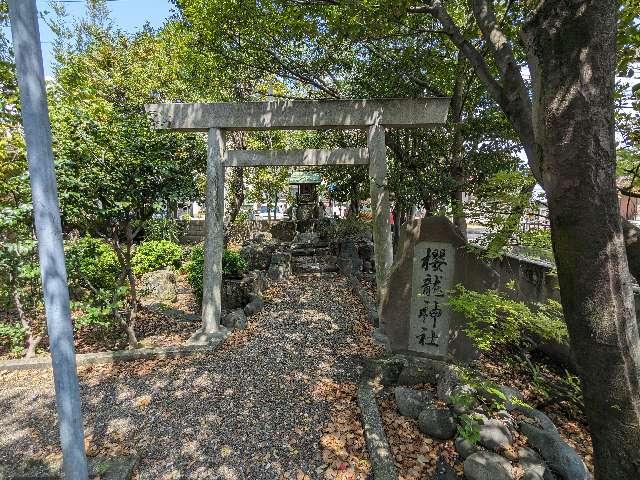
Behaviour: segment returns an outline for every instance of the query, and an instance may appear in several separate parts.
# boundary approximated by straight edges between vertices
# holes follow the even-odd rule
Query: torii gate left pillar
[[[386,186],[387,165],[386,161],[385,128],[403,128],[430,127],[446,122],[449,98],[433,98],[415,99],[390,99],[262,102],[195,104],[170,104],[148,105],[146,110],[154,116],[155,128],[184,131],[207,131],[208,137],[206,207],[206,228],[203,288],[202,327],[188,342],[194,344],[210,344],[222,340],[228,332],[220,323],[222,307],[221,303],[224,199],[224,166],[250,166],[273,165],[308,166],[369,164],[371,203],[374,217],[373,234],[375,247],[376,277],[379,300],[384,290],[393,259],[390,225],[389,195]],[[367,129],[367,149],[311,150],[283,152],[224,152],[224,130],[313,129]]]

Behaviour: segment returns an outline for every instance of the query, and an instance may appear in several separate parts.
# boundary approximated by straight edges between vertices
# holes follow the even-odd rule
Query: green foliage
[[[66,247],[65,254],[69,279],[70,283],[73,288],[74,328],[79,328],[87,326],[96,326],[102,329],[108,329],[114,327],[117,323],[116,310],[123,307],[128,291],[121,265],[113,248],[110,244],[101,239],[86,236],[69,243]]]
[[[15,323],[8,323],[4,322],[0,322],[0,350],[5,350],[14,355],[20,355],[24,350],[24,345],[27,333],[23,326]]]
[[[561,342],[567,342],[568,336],[566,325],[563,320],[561,306],[556,302],[552,300],[533,309],[524,303],[507,298],[502,294],[496,291],[490,290],[483,292],[476,292],[465,288],[461,285],[457,285],[453,290],[448,302],[453,311],[463,314],[468,322],[465,328],[465,332],[480,350],[488,351],[497,346],[506,345],[520,345],[523,340],[523,334],[531,333],[545,340],[553,340]]]
[[[240,251],[229,250],[225,250],[223,256],[223,275],[233,278],[239,277],[246,271],[248,264],[246,260]]]
[[[144,225],[145,239],[148,240],[165,240],[176,243],[179,243],[186,229],[186,223],[178,221],[174,219],[161,218],[147,220]]]
[[[187,275],[187,279],[193,290],[199,303],[202,303],[204,264],[204,246],[200,243],[192,248],[189,260],[183,267]],[[245,258],[239,251],[224,250],[222,264],[223,270],[223,275],[232,278],[238,277],[246,271],[248,264]]]
[[[68,245],[65,253],[69,280],[73,286],[87,288],[91,290],[112,289],[118,285],[118,278],[121,272],[121,267],[116,254],[112,246],[103,240],[86,236],[72,242]]]
[[[514,232],[519,232],[521,217],[527,210],[535,208],[536,204],[532,197],[532,193],[535,181],[529,173],[520,169],[513,169],[498,172],[488,177],[483,183],[476,188],[474,201],[468,205],[469,211],[473,218],[483,219],[479,222],[490,232],[482,239],[481,246],[486,247],[485,255],[491,258],[499,257],[504,253],[504,249],[513,241]]]
[[[524,256],[544,260],[550,262],[554,262],[554,257],[552,247],[551,234],[550,230],[544,229],[531,229],[531,230],[519,233],[517,243],[517,253]]]
[[[136,247],[132,259],[132,271],[137,275],[141,275],[145,273],[169,267],[178,267],[182,257],[182,249],[180,245],[167,240],[149,240],[142,243]]]
[[[351,236],[357,236],[371,231],[373,222],[360,219],[356,216],[350,216],[344,219],[337,219],[327,227],[327,236],[330,238],[343,238]]]
[[[199,304],[202,304],[203,288],[204,262],[204,246],[200,244],[193,247],[191,251],[189,260],[184,264],[183,268],[187,275],[187,279],[193,290]]]
[[[125,302],[128,291],[127,285],[125,285],[112,289],[100,289],[96,291],[88,298],[81,302],[74,302],[74,306],[78,308],[79,312],[74,319],[74,328],[80,328],[90,326],[96,326],[104,330],[112,329],[117,322],[115,313],[123,307]]]
[[[473,415],[462,414],[458,416],[458,426],[457,428],[459,436],[470,442],[472,444],[477,444],[480,440],[480,428],[481,420],[477,417]]]

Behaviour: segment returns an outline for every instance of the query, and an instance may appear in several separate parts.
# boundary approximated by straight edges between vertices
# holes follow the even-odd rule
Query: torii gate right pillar
[[[390,210],[389,193],[386,187],[387,166],[385,138],[385,129],[383,125],[376,124],[369,127],[368,136],[369,170],[371,205],[373,217],[373,236],[375,247],[375,257],[377,298],[381,299],[386,288],[387,279],[393,260],[393,252],[390,222]]]

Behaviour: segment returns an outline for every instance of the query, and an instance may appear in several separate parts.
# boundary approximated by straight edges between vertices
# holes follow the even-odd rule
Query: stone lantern
[[[293,208],[294,217],[300,227],[306,224],[311,224],[320,217],[319,201],[317,187],[321,182],[321,176],[315,172],[301,171],[294,171],[289,179],[289,183],[292,187],[293,193],[295,196],[295,202]]]

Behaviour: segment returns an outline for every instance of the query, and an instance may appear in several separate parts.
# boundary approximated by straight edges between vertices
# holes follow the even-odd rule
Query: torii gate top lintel
[[[312,100],[283,100],[259,102],[217,103],[183,103],[149,104],[144,108],[152,115],[155,128],[160,129],[190,131],[207,131],[211,128],[230,130],[305,129],[351,129],[366,128],[372,125],[402,128],[431,127],[446,121],[450,99],[445,97],[428,97],[422,98]]]

